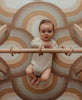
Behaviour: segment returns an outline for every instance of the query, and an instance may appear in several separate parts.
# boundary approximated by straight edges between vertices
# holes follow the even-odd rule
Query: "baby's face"
[[[54,34],[53,27],[51,23],[43,23],[42,25],[41,23],[40,30],[40,36],[42,40],[47,42],[48,41],[52,38]]]

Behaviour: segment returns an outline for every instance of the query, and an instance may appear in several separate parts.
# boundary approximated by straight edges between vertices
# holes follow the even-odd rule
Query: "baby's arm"
[[[52,44],[53,48],[58,48],[58,46],[55,40],[52,41],[53,46]]]
[[[32,40],[31,45],[33,48],[39,48],[41,45],[40,39],[38,38],[36,38]]]
[[[41,42],[39,38],[36,38],[32,40],[31,44],[32,48],[39,48],[41,52],[42,46]],[[43,53],[39,52],[39,56],[43,55]]]

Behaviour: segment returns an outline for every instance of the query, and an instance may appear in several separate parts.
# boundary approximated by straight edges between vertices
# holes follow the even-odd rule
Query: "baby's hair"
[[[41,21],[39,25],[39,31],[40,29],[41,24],[48,23],[50,23],[52,25],[53,29],[53,31],[55,31],[55,27],[53,23],[49,20],[47,19],[45,19],[41,20]]]

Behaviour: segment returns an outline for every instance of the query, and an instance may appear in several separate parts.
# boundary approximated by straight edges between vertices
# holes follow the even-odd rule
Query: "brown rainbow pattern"
[[[62,100],[67,99],[67,100],[71,98],[71,100],[81,100],[82,98],[82,53],[72,54],[70,55],[72,56],[67,56],[63,53],[57,53],[59,54],[54,54],[53,65],[53,70],[50,79],[46,82],[41,82],[39,86],[31,85],[30,82],[30,78],[25,75],[25,70],[28,65],[30,62],[32,55],[33,54],[14,54],[14,57],[9,54],[0,54],[0,66],[1,64],[0,71],[0,100],[8,100],[12,99],[21,100]],[[0,0],[0,27],[4,24],[8,24],[8,27],[9,31],[0,36],[0,48],[9,48],[13,45],[13,48],[30,48],[30,44],[33,37],[38,37],[39,35],[38,27],[41,19],[46,18],[50,19],[54,24],[56,27],[56,31],[54,37],[54,38],[59,46],[60,47],[65,44],[66,48],[69,48],[71,44],[74,48],[82,48],[82,39],[81,34],[76,33],[73,29],[73,24],[78,24],[81,28],[82,26],[82,0],[75,0],[75,4],[74,5],[63,8],[56,6],[52,1],[44,0],[39,0],[39,2],[36,0],[31,1],[19,9],[19,8],[12,7],[8,6],[8,2],[5,1],[7,0]]]
[[[18,9],[13,9],[8,7],[6,4],[5,0],[0,0],[0,24],[1,22],[4,23],[11,24],[13,17],[17,10]]]

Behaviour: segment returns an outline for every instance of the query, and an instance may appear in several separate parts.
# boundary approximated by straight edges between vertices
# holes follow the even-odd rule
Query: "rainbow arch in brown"
[[[73,54],[69,57],[65,56],[65,54],[61,53],[63,54],[58,54],[54,55],[53,64],[53,72],[48,82],[41,82],[39,86],[30,85],[30,79],[25,74],[25,69],[28,65],[30,62],[32,55],[33,54],[15,54],[13,58],[10,54],[0,54],[0,62],[2,67],[4,66],[8,73],[6,73],[0,72],[0,98],[1,100],[13,98],[20,100],[54,100],[57,98],[60,100],[64,98],[66,96],[68,96],[68,99],[70,95],[73,99],[77,98],[77,100],[81,100],[82,98],[82,70],[81,72],[80,70],[78,74],[75,73],[76,71],[77,66],[82,67],[82,54]],[[11,24],[11,27],[9,27],[9,33],[7,38],[0,46],[0,48],[7,48],[12,46],[16,48],[18,47],[21,48],[28,48],[30,47],[30,43],[33,38],[33,37],[37,37],[39,36],[38,29],[37,30],[40,20],[44,18],[49,18],[56,26],[56,32],[54,36],[54,38],[57,42],[60,48],[63,44],[64,45],[68,48],[69,48],[71,44],[74,47],[81,48],[82,46],[82,37],[79,37],[79,34],[76,38],[75,32],[72,29],[72,24],[76,22],[81,25],[82,24],[81,20],[78,20],[74,22],[73,21],[71,25],[68,21],[67,18],[68,15],[65,16],[61,9],[60,9],[56,6],[50,3],[44,2],[34,2],[26,5],[19,9],[15,15],[14,18],[12,18],[13,21],[8,24],[10,26]],[[1,25],[2,25],[7,22],[2,20]],[[33,32],[33,31],[35,27],[36,31]]]

